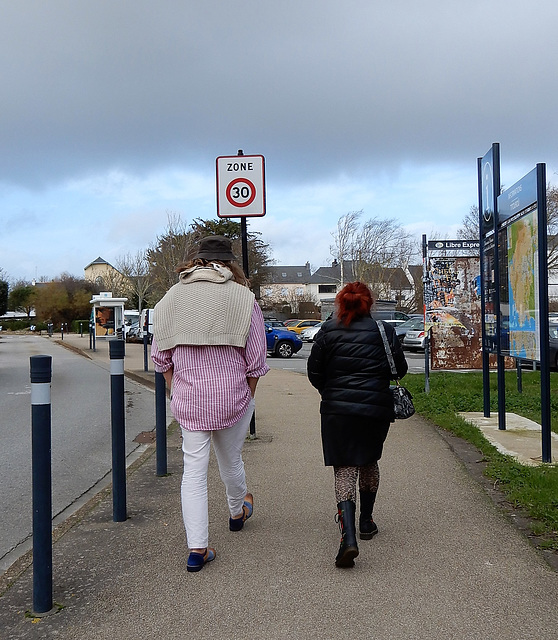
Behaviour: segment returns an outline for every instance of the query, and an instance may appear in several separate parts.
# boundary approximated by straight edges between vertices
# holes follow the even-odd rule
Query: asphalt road
[[[298,353],[287,359],[274,357],[267,357],[267,363],[271,368],[286,370],[306,374],[306,363],[312,347],[312,343],[304,343],[302,349]],[[415,352],[405,351],[405,355],[409,366],[409,373],[424,373],[424,352]]]
[[[51,389],[52,419],[52,459],[53,515],[59,514],[75,502],[109,473],[112,465],[110,401],[110,373],[96,363],[38,336],[0,335],[0,429],[2,444],[0,455],[1,516],[0,535],[0,572],[8,567],[14,559],[31,546],[32,514],[31,482],[31,389],[29,369],[29,356],[41,354],[51,355],[53,359],[53,373]],[[125,383],[126,429],[126,453],[130,454],[140,446],[133,440],[141,431],[151,431],[155,425],[153,391],[127,379]]]

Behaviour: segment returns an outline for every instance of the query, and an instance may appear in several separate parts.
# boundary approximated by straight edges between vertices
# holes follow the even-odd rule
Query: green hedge
[[[31,325],[35,326],[37,331],[43,331],[47,329],[46,323],[36,322],[32,319],[27,319],[23,320],[8,320],[6,321],[0,320],[0,326],[5,330],[19,331],[28,329]]]

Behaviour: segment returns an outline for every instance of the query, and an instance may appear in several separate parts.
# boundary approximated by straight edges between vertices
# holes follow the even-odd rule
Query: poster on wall
[[[95,307],[95,335],[100,337],[105,336],[112,336],[115,332],[115,307]]]
[[[456,307],[456,292],[461,283],[456,265],[456,258],[446,257],[434,257],[429,260],[428,267],[428,285],[425,290],[426,329],[430,328],[435,323],[458,326],[463,326],[455,315]]]
[[[481,337],[481,293],[480,256],[455,256],[432,256],[428,259],[425,288],[425,328],[431,330],[431,369],[450,369],[479,368],[481,355],[480,345]]]

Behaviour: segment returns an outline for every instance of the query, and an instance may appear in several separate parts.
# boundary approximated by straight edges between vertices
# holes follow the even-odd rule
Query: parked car
[[[142,331],[138,321],[131,323],[126,329],[126,342],[132,342],[130,343],[139,342],[143,342]]]
[[[401,343],[403,343],[404,338],[408,331],[423,328],[423,316],[417,317],[412,317],[408,320],[400,324],[396,325],[395,330],[398,337]]]
[[[153,309],[143,309],[141,313],[140,318],[139,324],[142,331],[141,335],[143,339],[144,331],[147,331],[148,343],[150,344],[152,343],[153,329]]]
[[[410,316],[400,311],[394,311],[384,310],[382,311],[372,311],[371,314],[372,318],[381,320],[394,326],[397,326],[410,319]]]
[[[322,326],[322,322],[320,322],[313,326],[309,327],[305,329],[300,333],[300,337],[303,342],[313,342],[315,336],[318,332]]]
[[[556,318],[549,316],[549,366],[551,370],[558,371],[558,323]],[[531,368],[534,366],[539,369],[540,369],[540,363],[538,362],[534,365],[534,361],[526,359],[520,359],[521,366]]]
[[[320,323],[320,320],[313,320],[307,319],[305,320],[297,320],[287,326],[287,330],[295,332],[299,334],[305,329],[316,325]]]
[[[285,328],[285,326],[283,322],[276,320],[265,320],[266,324],[267,324],[274,327]]]
[[[270,355],[283,358],[290,358],[293,354],[298,352],[302,348],[303,344],[299,336],[294,332],[289,331],[285,328],[274,327],[265,322],[266,330],[267,351]]]
[[[426,334],[424,330],[424,322],[420,319],[419,324],[416,328],[408,330],[405,335],[402,344],[403,348],[412,351],[420,350],[424,350],[425,344]]]

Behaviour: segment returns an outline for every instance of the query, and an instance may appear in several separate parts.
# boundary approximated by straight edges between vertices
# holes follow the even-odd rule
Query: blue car
[[[299,336],[294,332],[265,323],[267,346],[268,353],[273,356],[284,358],[290,358],[293,354],[298,352],[302,348],[303,343]]]

